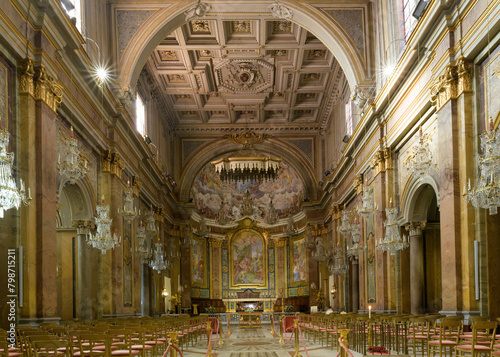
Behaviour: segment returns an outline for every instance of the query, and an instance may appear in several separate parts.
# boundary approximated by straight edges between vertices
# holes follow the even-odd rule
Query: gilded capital
[[[111,171],[110,169],[111,174],[115,175],[120,178],[121,178],[122,173],[124,165],[124,163],[120,156],[115,152],[112,157],[111,164]]]
[[[88,234],[90,230],[94,228],[94,223],[90,220],[73,220],[73,227],[77,229],[77,234]]]
[[[142,188],[143,183],[142,182],[137,176],[134,176],[133,181],[132,188],[133,186],[133,194],[138,197]]]
[[[63,94],[62,87],[54,78],[49,75],[46,69],[45,65],[41,64],[35,68],[34,75],[34,95],[35,99],[40,100],[44,102],[55,112],[62,102],[62,98]]]
[[[435,105],[437,110],[441,109],[448,101],[457,98],[458,88],[458,80],[457,67],[452,64],[448,64],[445,69],[444,72],[435,79],[434,84],[431,89],[431,101],[433,105]]]
[[[457,97],[463,93],[472,91],[471,67],[471,63],[462,56],[458,59],[457,64],[458,80]]]
[[[213,248],[220,248],[222,246],[222,242],[223,242],[221,239],[211,238],[209,240],[210,247]]]
[[[355,188],[356,192],[358,195],[362,193],[363,183],[363,178],[361,174],[355,177],[353,181],[353,187]]]
[[[111,170],[112,153],[110,150],[106,150],[103,155],[102,166],[102,171],[106,173],[109,173]]]
[[[405,227],[408,232],[410,237],[415,236],[420,236],[422,235],[422,231],[425,227],[426,225],[426,221],[411,221],[413,222],[409,222]]]
[[[375,154],[370,163],[371,168],[374,170],[374,174],[375,176],[379,174],[380,172],[384,172],[385,170],[385,165],[384,154],[383,150],[378,150]]]
[[[27,93],[34,96],[34,73],[35,75],[34,66],[34,62],[32,58],[28,56],[23,60],[21,62],[19,66],[20,82],[20,93]]]

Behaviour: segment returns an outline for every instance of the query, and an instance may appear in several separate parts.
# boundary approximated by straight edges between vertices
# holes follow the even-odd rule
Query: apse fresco
[[[231,243],[231,261],[233,266],[232,275],[232,281],[233,285],[261,285],[265,283],[264,245],[263,240],[256,232],[250,231],[243,231],[234,238]]]
[[[198,212],[209,218],[215,218],[220,210],[224,211],[225,216],[232,220],[236,221],[246,216],[256,221],[263,221],[271,200],[277,212],[279,218],[296,213],[300,208],[304,191],[303,183],[295,170],[285,163],[281,161],[278,176],[274,181],[262,182],[255,181],[232,183],[222,183],[212,164],[206,165],[194,182],[191,194]],[[249,196],[253,206],[250,211],[243,206],[245,195]]]

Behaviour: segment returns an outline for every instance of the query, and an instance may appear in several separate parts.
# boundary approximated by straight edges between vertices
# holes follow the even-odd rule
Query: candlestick
[[[369,319],[371,319],[371,309],[372,309],[371,305],[369,305]]]

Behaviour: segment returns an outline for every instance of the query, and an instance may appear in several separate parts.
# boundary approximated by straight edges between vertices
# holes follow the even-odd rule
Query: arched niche
[[[205,165],[216,158],[225,155],[236,154],[242,147],[226,140],[214,142],[202,147],[196,155],[192,155],[192,159],[187,162],[180,179],[181,184],[180,189],[180,201],[185,202],[189,201],[191,188],[195,179]],[[258,151],[269,153],[283,159],[296,170],[303,182],[307,197],[312,200],[316,200],[318,195],[313,171],[311,166],[307,159],[289,144],[283,141],[279,141],[275,140],[266,142],[259,145]]]
[[[81,179],[72,184],[60,177],[58,185],[58,203],[61,204],[61,208],[58,213],[57,222],[58,228],[66,228],[73,227],[73,220],[87,220],[94,216],[95,206],[95,201],[94,196],[89,184],[86,180]]]
[[[409,181],[403,193],[401,201],[402,202],[401,207],[404,220],[403,224],[407,222],[416,221],[426,221],[429,214],[429,210],[433,199],[436,199],[436,206],[439,207],[439,186],[437,181],[433,175],[425,174],[419,177],[412,176]]]
[[[141,71],[149,56],[156,47],[166,36],[186,22],[184,13],[196,5],[195,1],[188,3],[180,3],[158,11],[154,15],[149,17],[138,32],[132,37],[119,60],[118,75],[118,81],[122,88],[134,88]],[[327,48],[333,53],[342,68],[349,83],[351,92],[356,85],[367,83],[369,77],[361,60],[357,54],[356,49],[351,42],[344,34],[344,30],[337,25],[334,21],[330,21],[315,8],[295,1],[280,2],[292,11],[294,15],[290,20],[311,32],[324,43]],[[212,7],[211,11],[202,19],[221,18],[233,19],[236,12],[240,18],[246,14],[249,18],[257,16],[265,19],[274,20],[269,9],[272,1],[245,3],[245,14],[241,12],[242,2],[234,2],[212,3],[208,1]]]

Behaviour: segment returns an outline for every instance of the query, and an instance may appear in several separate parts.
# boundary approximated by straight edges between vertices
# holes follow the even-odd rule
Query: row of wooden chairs
[[[202,316],[198,317],[183,316],[175,318],[132,318],[96,320],[83,323],[72,323],[62,326],[55,324],[44,324],[37,328],[30,326],[19,326],[16,330],[16,341],[15,348],[9,348],[6,331],[0,329],[0,357],[32,356],[102,356],[106,357],[115,356],[161,356],[167,348],[172,331],[176,335],[180,346],[183,347],[190,343],[194,344],[199,338],[205,336],[207,318]]]
[[[496,336],[495,331],[497,322],[488,321],[488,317],[481,316],[468,318],[472,328],[472,332],[464,332],[464,316],[421,315],[372,314],[371,319],[365,314],[349,313],[345,314],[309,314],[298,314],[299,325],[308,339],[312,339],[332,348],[337,347],[341,329],[350,329],[349,344],[351,349],[364,354],[368,352],[369,347],[378,346],[383,346],[388,350],[406,354],[410,352],[414,355],[435,355],[476,356],[500,356],[500,335]],[[453,340],[449,336],[454,336]]]

